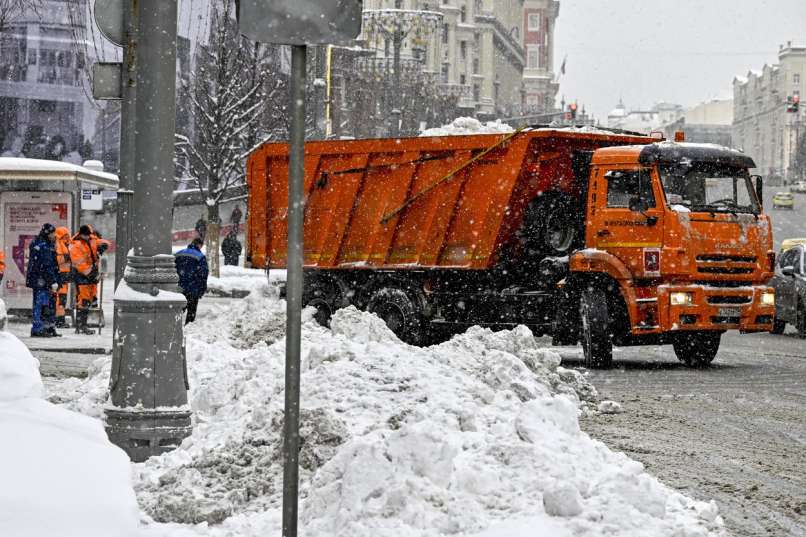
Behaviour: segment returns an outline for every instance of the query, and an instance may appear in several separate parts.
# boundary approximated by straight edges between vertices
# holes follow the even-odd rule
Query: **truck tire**
[[[392,332],[403,342],[413,345],[423,345],[425,341],[425,322],[418,306],[409,294],[402,289],[394,287],[381,287],[372,294],[367,305],[367,311],[376,315],[384,321]]]
[[[799,338],[806,339],[806,306],[801,302],[799,302],[796,314],[796,326]]]
[[[610,332],[610,317],[607,296],[604,291],[597,289],[587,289],[582,292],[580,300],[581,335],[585,366],[589,368],[612,368],[612,358],[613,344]]]
[[[697,333],[679,334],[678,338],[672,343],[676,357],[687,366],[693,368],[703,368],[709,366],[716,356],[718,352],[721,340],[722,332],[707,332],[703,333]]]
[[[774,319],[773,327],[771,333],[776,335],[780,335],[784,333],[786,326],[786,322],[777,318]]]
[[[304,307],[313,307],[317,310],[313,317],[321,326],[330,327],[330,320],[334,312],[344,307],[343,300],[344,295],[343,290],[339,283],[330,277],[315,276],[305,280],[302,301]]]

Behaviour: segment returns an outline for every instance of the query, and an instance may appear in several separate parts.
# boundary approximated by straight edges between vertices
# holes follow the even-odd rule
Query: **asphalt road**
[[[766,212],[771,216],[773,228],[773,234],[776,252],[780,247],[781,242],[785,239],[799,237],[806,237],[806,194],[795,194],[795,206],[793,210],[772,208],[772,198],[775,193],[781,191],[788,191],[788,187],[765,187],[764,203]]]
[[[724,338],[718,357],[710,369],[691,370],[678,363],[670,347],[647,347],[617,350],[615,368],[607,371],[589,371],[589,377],[604,398],[622,402],[624,413],[586,417],[581,420],[582,427],[593,437],[645,464],[648,470],[662,481],[688,495],[704,500],[716,499],[729,530],[736,536],[806,536],[806,342],[791,333],[782,336],[728,334]],[[579,352],[570,350],[563,353],[565,366],[581,367]]]

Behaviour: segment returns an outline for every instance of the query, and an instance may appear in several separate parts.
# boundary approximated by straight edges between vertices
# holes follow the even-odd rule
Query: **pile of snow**
[[[421,132],[420,137],[443,136],[489,134],[503,134],[515,132],[513,128],[499,120],[483,123],[474,118],[466,117],[462,117],[445,126],[428,129]]]
[[[579,373],[560,367],[560,355],[542,346],[525,327],[497,333],[476,327],[444,344],[423,349],[402,344],[377,317],[349,307],[334,314],[330,330],[316,325],[307,309],[304,316],[302,380],[301,531],[308,536],[409,536],[455,534],[493,537],[518,535],[721,536],[723,526],[715,504],[694,501],[670,489],[645,472],[643,466],[582,433],[577,422],[581,407],[595,409],[596,391]],[[279,532],[281,515],[284,357],[283,325],[286,305],[266,288],[190,326],[187,332],[190,398],[195,415],[194,432],[177,450],[135,466],[135,486],[140,505],[151,520],[148,536],[256,536]],[[72,406],[103,405],[100,395],[106,382],[105,366],[77,387]]]
[[[236,266],[230,266],[221,264],[220,269],[220,277],[217,278],[210,276],[207,282],[208,292],[212,294],[231,296],[235,293],[242,293],[246,294],[262,287],[267,280],[267,274],[265,270],[259,269],[252,269]],[[274,286],[278,286],[286,280],[286,270],[273,270],[269,272],[268,279],[269,283]]]
[[[134,536],[138,530],[139,514],[131,480],[131,468],[126,454],[109,443],[100,421],[61,408],[42,399],[43,385],[38,369],[39,364],[22,342],[3,329],[0,333],[0,466],[0,535],[27,537],[83,537]],[[5,326],[5,306],[0,300],[0,325]]]

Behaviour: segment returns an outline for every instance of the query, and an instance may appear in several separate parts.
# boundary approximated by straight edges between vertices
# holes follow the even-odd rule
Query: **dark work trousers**
[[[32,319],[32,324],[31,335],[40,335],[54,329],[55,325],[55,306],[56,294],[49,289],[42,289],[38,288],[33,290]]]
[[[185,309],[186,313],[186,320],[185,324],[187,324],[195,321],[198,304],[200,297],[197,297],[185,295],[187,302]]]

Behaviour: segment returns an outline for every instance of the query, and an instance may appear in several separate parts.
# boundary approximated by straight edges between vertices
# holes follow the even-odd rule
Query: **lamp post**
[[[395,0],[395,9],[380,9],[364,10],[363,15],[364,33],[368,41],[380,42],[380,38],[391,40],[393,47],[393,87],[391,91],[391,108],[388,115],[390,123],[389,130],[390,136],[395,137],[399,135],[402,112],[401,95],[401,66],[402,62],[401,53],[404,40],[410,37],[416,42],[425,43],[440,25],[443,19],[442,13],[424,10],[408,10],[402,9],[402,0]]]

